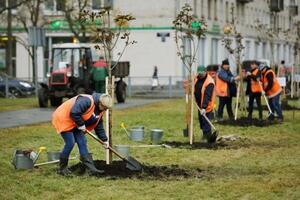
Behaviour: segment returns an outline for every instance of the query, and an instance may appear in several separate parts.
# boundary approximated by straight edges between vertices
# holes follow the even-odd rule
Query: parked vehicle
[[[4,73],[0,73],[0,96],[5,96],[6,86],[6,78],[8,78],[7,82],[8,84],[8,88],[9,96],[18,97],[24,97],[29,96],[35,94],[35,87],[33,83],[15,78],[11,77]]]
[[[51,60],[52,64],[50,71],[47,75],[48,77],[48,83],[41,83],[41,87],[38,92],[38,96],[39,102],[40,107],[47,107],[49,98],[51,106],[59,106],[62,102],[63,98],[70,98],[79,94],[85,93],[90,94],[93,92],[93,83],[91,79],[90,71],[93,66],[92,53],[92,49],[90,44],[64,43],[62,44],[57,44],[53,45],[52,52],[52,56]],[[115,77],[121,78],[116,83],[116,95],[118,102],[124,102],[126,95],[126,84],[122,78],[129,75],[129,62],[119,62],[112,72]]]

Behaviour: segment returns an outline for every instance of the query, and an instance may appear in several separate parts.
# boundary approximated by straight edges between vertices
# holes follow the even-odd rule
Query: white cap
[[[102,94],[99,99],[99,100],[101,104],[109,109],[113,106],[113,102],[111,96],[108,94]]]

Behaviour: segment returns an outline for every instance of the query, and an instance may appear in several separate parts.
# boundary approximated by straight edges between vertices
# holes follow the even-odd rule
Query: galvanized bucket
[[[130,129],[130,134],[129,139],[133,141],[143,141],[144,137],[144,128],[138,127],[140,128],[134,128]]]
[[[115,150],[126,158],[128,158],[130,155],[130,149],[129,145],[114,145]]]
[[[161,141],[163,134],[163,130],[159,129],[151,129],[151,136],[150,134],[152,144],[159,144]]]
[[[31,155],[36,155],[36,153],[32,154],[30,153],[34,151],[24,150],[18,149],[17,151],[16,149],[13,155],[12,164],[14,165],[15,169],[33,169],[34,165],[34,161],[33,163],[34,158],[31,158]]]
[[[47,152],[47,155],[48,161],[52,161],[59,160],[60,156],[60,152],[56,152],[58,151],[54,152]]]

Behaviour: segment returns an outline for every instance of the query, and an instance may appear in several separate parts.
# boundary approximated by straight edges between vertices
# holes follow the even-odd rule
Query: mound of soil
[[[126,168],[126,163],[122,161],[113,161],[111,165],[107,165],[105,161],[99,160],[95,160],[94,162],[97,169],[104,170],[106,172],[96,177],[105,177],[113,179],[120,178],[128,178],[147,179],[160,180],[175,179],[179,180],[183,178],[202,178],[204,175],[203,170],[199,169],[185,169],[181,168],[177,165],[163,166],[159,166],[143,165],[143,171],[132,171]],[[71,166],[70,169],[73,174],[80,176],[85,174],[85,166],[81,163]]]
[[[262,120],[254,118],[250,119],[246,118],[247,117],[243,117],[236,120],[227,119],[227,120],[218,121],[217,123],[223,125],[240,126],[244,127],[251,126],[264,127],[276,124],[279,124],[276,121]]]

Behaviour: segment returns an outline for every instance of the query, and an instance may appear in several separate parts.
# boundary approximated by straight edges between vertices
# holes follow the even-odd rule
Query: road
[[[20,110],[15,111],[3,112],[0,113],[0,129],[6,128],[10,128],[19,126],[32,124],[44,122],[48,122],[51,120],[51,116],[54,110],[53,108],[36,108],[32,109]],[[114,108],[114,109],[118,110],[123,109],[140,106],[153,103],[159,102],[165,100],[163,99],[127,99],[127,102],[122,104],[116,104]]]

